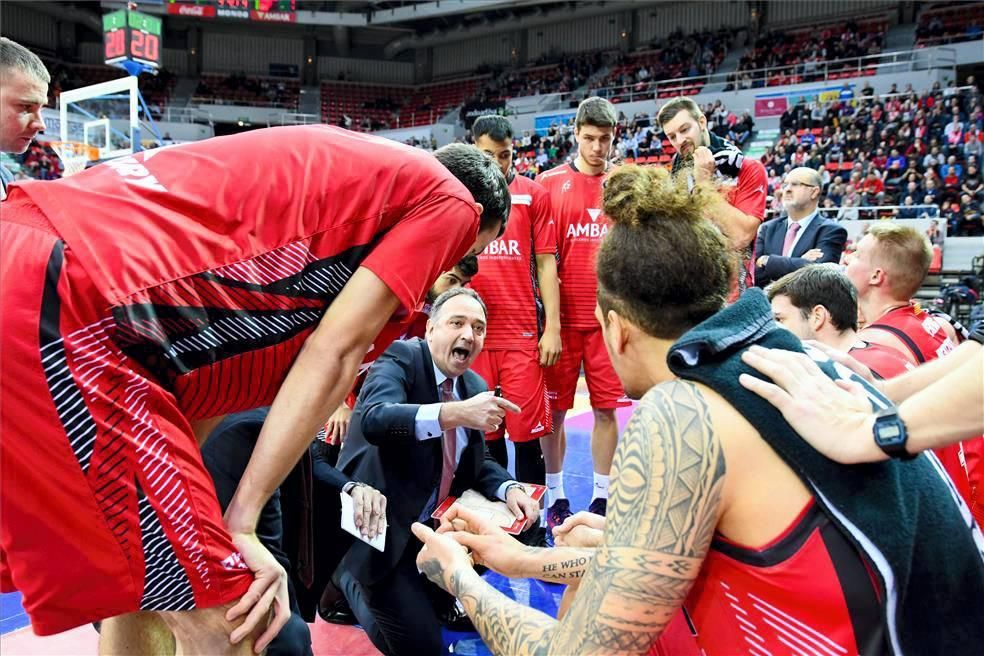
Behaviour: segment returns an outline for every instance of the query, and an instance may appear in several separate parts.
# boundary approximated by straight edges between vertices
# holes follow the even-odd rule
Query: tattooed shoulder
[[[583,631],[561,633],[561,649],[573,653],[596,652],[605,648],[625,653],[645,653],[672,618],[691,588],[709,547],[718,518],[725,466],[720,443],[711,420],[709,408],[697,385],[676,380],[653,388],[642,398],[621,439],[613,464],[605,541],[585,575],[576,600],[563,624],[584,625]]]

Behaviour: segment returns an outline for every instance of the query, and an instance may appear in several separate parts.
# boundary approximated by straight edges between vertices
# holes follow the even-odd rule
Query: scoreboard
[[[156,17],[129,10],[119,10],[103,16],[104,58],[106,64],[121,64],[127,62],[135,62],[147,68],[156,70],[160,68],[162,52],[162,20]]]
[[[167,12],[171,15],[176,15],[211,19],[216,18],[229,18],[269,22],[293,23],[296,19],[296,0],[168,0]]]

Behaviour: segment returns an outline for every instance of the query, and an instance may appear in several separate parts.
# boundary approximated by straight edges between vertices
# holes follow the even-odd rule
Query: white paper
[[[355,524],[354,519],[354,501],[350,495],[340,491],[341,507],[341,528],[347,532],[381,552],[384,552],[386,532],[387,527],[385,523],[385,517],[380,519],[381,524],[379,533],[374,539],[369,539],[363,536]]]

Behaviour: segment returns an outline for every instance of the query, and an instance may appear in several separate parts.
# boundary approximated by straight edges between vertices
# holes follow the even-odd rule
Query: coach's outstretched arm
[[[468,555],[449,533],[438,534],[417,523],[413,530],[425,543],[416,563],[430,580],[457,596],[488,646],[496,654],[645,654],[682,604],[701,567],[719,517],[725,467],[720,441],[713,429],[707,407],[697,387],[687,382],[668,382],[644,395],[618,447],[612,469],[612,484],[604,542],[588,566],[570,611],[559,621],[512,600],[491,587],[472,569]]]
[[[385,323],[399,307],[399,299],[375,274],[365,267],[360,267],[327,309],[319,324],[306,341],[274,400],[246,470],[226,513],[225,520],[235,545],[257,578],[240,602],[228,611],[227,617],[230,621],[248,613],[246,621],[231,634],[232,642],[239,642],[266,618],[271,604],[276,601],[276,616],[255,646],[258,652],[275,636],[289,617],[286,573],[255,537],[255,527],[261,509],[308,447],[330,410],[338,407],[351,386],[363,357]]]

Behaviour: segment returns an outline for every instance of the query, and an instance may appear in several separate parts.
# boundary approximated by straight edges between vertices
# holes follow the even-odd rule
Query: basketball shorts
[[[575,394],[582,365],[584,370],[592,409],[611,409],[632,404],[630,400],[626,398],[620,381],[612,365],[603,338],[602,331],[599,327],[591,329],[575,329],[563,328],[561,337],[563,349],[556,365],[545,369],[545,373],[549,399],[554,410],[570,410],[573,406]]]
[[[136,610],[169,611],[213,607],[240,599],[254,579],[224,527],[211,478],[204,467],[192,429],[174,396],[113,343],[109,301],[102,297],[73,254],[42,213],[27,200],[5,201],[0,229],[0,350],[3,358],[0,376],[3,494],[0,498],[0,582],[5,590],[18,589],[36,634],[47,635]]]
[[[504,425],[496,432],[486,433],[486,440],[501,439],[506,432],[512,442],[524,442],[537,439],[552,432],[552,414],[546,391],[543,369],[540,365],[538,351],[506,350],[486,351],[482,350],[471,368],[485,380],[490,390],[500,385],[503,396],[522,408],[520,413],[506,413]]]

